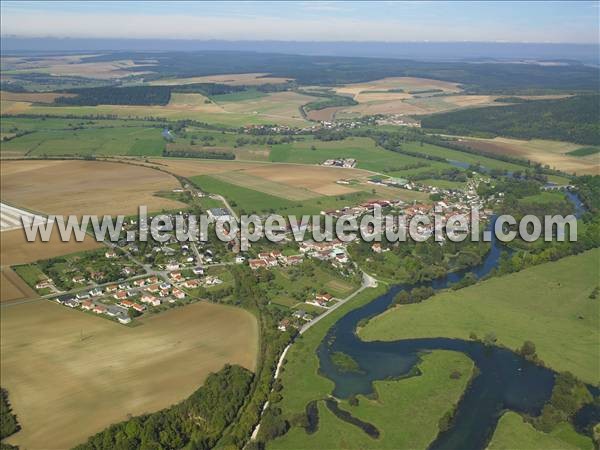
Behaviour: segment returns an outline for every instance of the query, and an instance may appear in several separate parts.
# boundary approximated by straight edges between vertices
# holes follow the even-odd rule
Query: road
[[[304,334],[309,329],[325,317],[330,314],[342,305],[346,303],[362,292],[364,290],[371,287],[376,287],[378,283],[376,279],[364,272],[362,272],[362,280],[361,287],[348,296],[331,307],[325,312],[302,327],[299,332],[299,335]],[[274,382],[278,377],[286,355],[293,344],[293,341],[286,346],[279,358],[273,377]],[[258,435],[260,428],[260,420],[252,432],[250,440],[255,441]],[[261,419],[268,406],[270,402],[266,401],[261,411]]]

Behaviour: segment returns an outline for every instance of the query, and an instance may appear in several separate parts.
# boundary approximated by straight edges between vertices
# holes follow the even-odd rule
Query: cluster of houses
[[[341,267],[350,261],[346,249],[345,243],[336,239],[337,240],[319,242],[311,241],[304,241],[300,243],[299,248],[301,253],[312,258],[324,261],[330,261],[335,266]]]
[[[333,167],[352,168],[356,167],[357,163],[356,159],[348,158],[340,158],[338,159],[328,159],[326,160],[321,164],[322,166]]]
[[[71,308],[76,308],[81,307],[81,309],[91,311],[97,314],[104,314],[110,317],[113,317],[123,324],[127,324],[131,322],[127,309],[118,305],[108,305],[90,300],[81,300],[72,295],[66,294],[59,297],[55,300],[59,303]]]
[[[251,269],[256,270],[260,268],[267,268],[280,266],[293,266],[302,263],[303,259],[303,255],[293,255],[287,256],[283,255],[281,251],[277,250],[275,250],[268,252],[262,252],[257,255],[257,258],[247,260]]]
[[[280,321],[278,325],[278,329],[283,332],[284,332],[292,328],[298,329],[302,326],[303,322],[310,322],[313,318],[313,316],[303,310],[296,310],[290,318],[285,318]]]

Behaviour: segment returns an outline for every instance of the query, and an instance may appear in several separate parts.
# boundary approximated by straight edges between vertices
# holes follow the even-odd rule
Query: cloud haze
[[[361,2],[251,3],[163,3],[125,2],[84,4],[77,2],[50,3],[40,2],[21,3],[3,1],[1,20],[2,34],[26,37],[165,38],[246,40],[397,41],[483,41],[594,43],[598,41],[598,10],[596,2],[572,2],[568,9],[560,2],[550,8],[542,4],[516,3],[510,2],[502,6],[496,3],[450,3],[440,2],[414,3],[378,2],[367,5]]]

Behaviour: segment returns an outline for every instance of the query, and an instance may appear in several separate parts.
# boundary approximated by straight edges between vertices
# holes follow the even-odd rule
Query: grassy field
[[[271,269],[276,277],[270,282],[266,296],[274,303],[285,306],[290,307],[300,303],[299,308],[306,309],[302,303],[307,300],[310,300],[314,294],[323,293],[328,293],[337,298],[344,298],[354,291],[359,285],[348,280],[344,280],[328,271],[322,269],[318,267],[314,267],[310,273],[304,273],[303,268],[285,268]]]
[[[374,399],[358,395],[359,405],[354,407],[344,400],[340,402],[340,408],[349,412],[355,417],[376,426],[381,433],[379,439],[373,439],[357,427],[342,421],[329,412],[322,402],[319,403],[319,420],[323,419],[315,433],[309,435],[301,428],[293,428],[283,437],[269,444],[268,449],[340,448],[355,449],[375,448],[380,449],[405,449],[426,448],[435,438],[439,432],[438,423],[441,417],[457,403],[468,383],[474,366],[473,362],[464,354],[442,351],[436,351],[425,356],[419,365],[422,375],[399,380],[378,381],[373,384],[377,395]],[[455,380],[449,375],[455,370],[461,373],[461,377]]]
[[[374,141],[369,138],[348,138],[341,141],[322,141],[308,138],[304,141],[285,144],[273,145],[270,155],[270,160],[274,162],[288,162],[308,164],[319,164],[327,159],[340,158],[353,158],[357,160],[357,167],[362,169],[399,176],[434,170],[451,168],[451,165],[434,161],[429,161],[389,151],[376,146]],[[405,169],[403,167],[417,163],[426,163],[426,167],[414,169]]]
[[[3,387],[9,389],[11,402],[23,430],[8,439],[9,443],[26,448],[57,448],[70,448],[111,424],[125,419],[130,415],[137,415],[166,407],[187,397],[200,386],[208,373],[219,370],[225,363],[235,363],[254,369],[258,340],[256,319],[241,309],[205,303],[197,303],[143,319],[140,326],[128,327],[46,301],[9,306],[2,310],[1,373]]]
[[[421,303],[396,307],[371,320],[366,327],[360,330],[361,338],[368,340],[394,340],[406,338],[433,337],[452,337],[468,339],[471,331],[482,337],[488,333],[495,333],[500,344],[515,349],[520,347],[525,340],[532,340],[536,346],[538,356],[550,367],[559,371],[569,371],[589,383],[598,383],[600,370],[596,356],[600,329],[598,313],[598,300],[589,299],[590,293],[598,284],[600,250],[596,249],[580,255],[568,257],[561,260],[526,269],[521,272],[491,279],[461,290],[443,292]]]
[[[176,201],[154,196],[154,192],[171,190],[180,186],[177,180],[171,175],[144,167],[110,162],[94,161],[63,161],[34,160],[30,161],[4,161],[1,166],[1,174],[2,200],[14,205],[45,213],[58,214],[130,214],[137,213],[139,205],[146,205],[149,211],[180,208],[185,205]]]
[[[75,130],[57,130],[39,131],[15,138],[2,144],[2,154],[7,153],[18,153],[25,156],[104,155],[137,155],[160,156],[165,146],[165,142],[161,135],[161,128],[123,127],[121,128],[90,128]]]
[[[267,96],[267,94],[263,92],[258,91],[254,89],[250,89],[245,91],[236,92],[228,94],[213,95],[211,98],[214,101],[218,103],[223,102],[235,102],[258,99]]]
[[[281,144],[273,146],[270,156],[270,160],[276,162],[290,162],[310,164],[320,163],[327,159],[340,158],[353,158],[357,160],[357,167],[363,169],[396,176],[404,177],[426,172],[454,168],[453,164],[436,161],[427,160],[389,151],[376,146],[375,142],[369,138],[350,138],[340,141],[321,141],[309,138],[304,141],[287,144]],[[523,166],[481,156],[471,154],[429,144],[420,144],[416,142],[403,143],[402,148],[408,151],[444,158],[466,164],[480,164],[487,168],[512,171],[523,170]],[[429,182],[440,187],[445,184],[442,179],[439,184],[433,178]],[[424,163],[424,167],[410,168],[405,166]]]
[[[268,192],[275,194],[276,190],[272,189],[274,183],[268,183],[260,180],[259,175],[253,174],[258,177],[247,183],[255,188],[253,189],[241,185],[240,175],[236,175],[236,184],[230,183],[229,175],[212,174],[208,175],[193,176],[189,178],[201,189],[210,193],[220,194],[227,198],[233,208],[240,213],[262,213],[273,212],[283,215],[319,214],[324,211],[356,205],[368,200],[380,198],[389,199],[401,199],[408,202],[413,199],[424,200],[428,197],[422,193],[402,189],[382,188],[368,189],[364,186],[365,190],[334,195],[321,195],[317,193],[315,197],[293,200],[284,197],[292,196],[291,192],[306,193],[306,189],[286,185],[282,186],[281,195],[272,195],[265,192],[265,186],[269,188]],[[251,175],[254,171],[248,171],[247,176]]]
[[[571,425],[565,423],[559,429],[547,434],[537,430],[523,420],[521,416],[514,412],[508,410],[500,419],[488,447],[489,450],[527,450],[550,449],[573,450],[577,449],[584,450],[592,450],[594,447],[591,439],[576,433],[573,429]]]
[[[314,326],[292,345],[286,356],[285,368],[280,377],[283,387],[282,393],[283,399],[278,405],[287,417],[304,412],[306,406],[310,401],[324,398],[331,393],[334,387],[333,382],[318,373],[319,363],[316,350],[326,334],[328,329],[348,311],[367,303],[385,292],[386,288],[383,286],[367,289],[334,311]]]
[[[78,119],[80,118],[70,119],[49,117],[37,118],[15,117],[5,116],[0,122],[0,132],[7,133],[17,131],[40,131],[63,130],[71,130],[82,127],[89,128],[130,127],[149,127],[148,121],[138,120],[106,119]]]

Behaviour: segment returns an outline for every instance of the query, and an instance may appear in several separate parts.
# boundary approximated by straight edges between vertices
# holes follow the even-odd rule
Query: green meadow
[[[594,446],[590,438],[577,433],[569,423],[563,423],[550,433],[545,433],[537,430],[531,425],[525,422],[520,415],[511,411],[507,411],[500,419],[488,447],[489,450],[529,450],[550,449],[573,450],[577,449],[584,450],[592,450]]]
[[[292,427],[285,436],[268,443],[267,449],[337,448],[354,449],[376,448],[381,449],[403,449],[426,448],[434,440],[439,432],[439,421],[447,413],[451,411],[462,395],[472,375],[474,364],[465,354],[445,351],[435,351],[424,355],[419,365],[420,375],[396,380],[376,381],[374,385],[375,395],[367,397],[362,395],[357,396],[358,406],[351,406],[346,399],[340,401],[339,407],[349,412],[355,417],[376,427],[380,433],[379,438],[372,438],[359,428],[340,419],[330,412],[322,400],[318,402],[319,416],[319,426],[315,433],[309,434],[301,427]],[[457,378],[449,376],[455,371],[461,375]],[[323,392],[321,398],[325,397],[328,392]]]
[[[105,155],[139,155],[161,156],[165,142],[162,136],[160,128],[133,127],[109,127],[107,128],[89,128],[73,130],[42,130],[21,136],[2,143],[2,152],[20,153],[26,156]]]
[[[447,290],[421,303],[397,306],[374,318],[358,332],[363,340],[394,340],[406,338],[445,337],[468,339],[472,332],[481,337],[494,332],[499,344],[514,349],[520,348],[525,340],[530,340],[535,344],[539,358],[552,368],[559,371],[569,371],[588,383],[598,384],[600,370],[597,355],[597,347],[600,336],[600,323],[598,313],[598,300],[589,298],[590,294],[598,285],[600,249],[594,249],[582,254],[526,269],[520,272],[490,279],[456,291]]]

